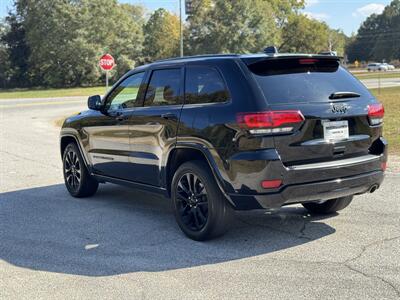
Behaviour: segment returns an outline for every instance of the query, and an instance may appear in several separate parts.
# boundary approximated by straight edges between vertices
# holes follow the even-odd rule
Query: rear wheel
[[[338,198],[330,200],[325,201],[313,202],[302,203],[303,207],[304,207],[309,211],[312,213],[319,214],[330,214],[341,210],[345,208],[352,202],[353,196],[348,196],[346,197]]]
[[[207,164],[202,161],[194,161],[182,164],[175,173],[172,182],[171,190],[175,216],[178,224],[182,231],[190,238],[194,240],[206,240],[214,238],[221,235],[227,231],[232,214],[232,209],[218,187],[210,170]]]
[[[97,180],[90,175],[88,171],[78,148],[75,143],[71,143],[67,145],[64,151],[63,158],[63,171],[64,179],[66,187],[70,194],[74,197],[87,197],[91,196],[95,194],[98,188],[98,184]]]

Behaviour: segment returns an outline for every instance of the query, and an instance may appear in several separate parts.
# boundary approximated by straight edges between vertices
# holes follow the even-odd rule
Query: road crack
[[[359,269],[353,266],[351,266],[351,263],[354,262],[363,256],[366,251],[371,247],[387,242],[395,240],[400,238],[400,236],[396,236],[396,237],[389,238],[373,242],[364,246],[363,246],[362,250],[359,254],[354,257],[343,262],[342,265],[352,271],[362,275],[365,277],[370,278],[375,278],[381,281],[385,284],[391,287],[391,288],[396,294],[400,299],[400,292],[398,288],[393,284],[387,280],[383,278],[378,275],[366,273]]]

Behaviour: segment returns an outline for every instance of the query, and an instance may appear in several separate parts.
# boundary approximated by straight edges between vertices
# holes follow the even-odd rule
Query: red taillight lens
[[[374,104],[368,105],[368,115],[371,125],[378,125],[382,123],[383,122],[384,112],[384,108],[382,104],[380,103],[376,103],[378,104]]]
[[[237,118],[239,124],[247,126],[249,128],[273,128],[280,127],[284,125],[291,124],[300,123],[304,121],[304,117],[300,111],[267,111],[269,112],[250,113],[246,113],[238,114]]]
[[[280,187],[282,184],[282,180],[265,180],[261,182],[261,186],[265,189],[269,189],[276,188]]]
[[[387,167],[387,162],[383,162],[382,161],[381,166],[382,171],[386,171]]]

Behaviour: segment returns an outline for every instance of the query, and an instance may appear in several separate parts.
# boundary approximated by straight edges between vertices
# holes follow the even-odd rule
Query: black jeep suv
[[[339,57],[323,55],[278,54],[259,54],[255,55],[219,55],[188,57],[160,61],[134,69],[122,77],[103,98],[94,95],[88,99],[89,110],[66,119],[61,132],[61,150],[65,183],[70,194],[75,197],[92,196],[100,183],[110,182],[158,192],[172,198],[177,222],[184,233],[194,240],[204,240],[218,236],[225,231],[234,210],[275,209],[288,204],[300,203],[312,213],[331,213],[342,209],[349,205],[354,195],[375,191],[383,181],[387,158],[387,144],[382,134],[383,107],[360,82],[341,66]]]

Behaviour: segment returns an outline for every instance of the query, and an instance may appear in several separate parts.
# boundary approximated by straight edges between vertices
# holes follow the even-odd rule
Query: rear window
[[[323,60],[310,58],[300,59],[287,59],[267,60],[249,65],[249,69],[253,73],[269,104],[316,102],[325,102],[330,101],[329,96],[336,92],[354,92],[359,94],[363,97],[371,97],[369,91],[356,79],[348,72],[340,66],[338,61],[334,60]],[[351,99],[357,101],[357,97]]]

